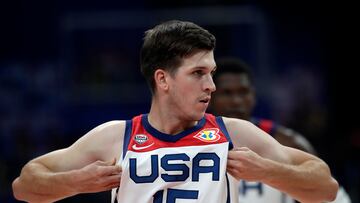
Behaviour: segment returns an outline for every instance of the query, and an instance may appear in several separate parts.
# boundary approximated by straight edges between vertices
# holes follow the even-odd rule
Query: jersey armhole
[[[217,118],[216,116],[216,121],[220,128],[220,129],[224,134],[229,142],[229,150],[232,150],[234,147],[231,139],[229,135],[223,120],[222,117],[218,116]]]
[[[278,125],[274,122],[273,121],[271,129],[269,134],[273,137],[275,136],[276,131],[278,127]]]
[[[273,137],[275,136],[276,131],[278,127],[277,123],[276,123],[271,120],[266,119],[252,118],[250,121],[259,128],[267,133]]]
[[[123,146],[122,159],[124,158],[128,149],[128,146],[130,141],[132,129],[132,120],[126,120],[126,125],[125,129]]]

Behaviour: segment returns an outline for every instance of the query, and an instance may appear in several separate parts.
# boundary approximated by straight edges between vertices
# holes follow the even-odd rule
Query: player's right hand
[[[120,166],[116,164],[116,159],[112,159],[114,160],[103,162],[105,161],[96,161],[84,167],[77,171],[74,175],[74,180],[76,189],[78,193],[89,193],[105,191],[118,187],[120,185],[121,175],[122,170]]]

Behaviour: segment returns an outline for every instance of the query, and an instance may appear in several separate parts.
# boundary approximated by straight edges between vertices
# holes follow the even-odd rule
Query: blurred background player
[[[280,125],[271,120],[267,119],[253,117],[252,114],[256,104],[256,93],[252,74],[248,65],[240,59],[233,57],[225,57],[217,60],[217,70],[214,79],[217,89],[213,94],[210,109],[215,115],[221,115],[229,117],[239,118],[250,121],[269,134],[282,144],[308,152],[317,156],[317,154],[314,148],[306,138],[299,133],[293,130]],[[291,203],[296,202],[291,197],[269,186],[259,182],[250,182],[241,180],[240,182],[233,182],[233,187],[239,189],[233,189],[234,198],[238,197],[240,203],[263,203],[267,202],[278,203]],[[343,203],[347,203],[351,202],[349,197],[342,187],[341,187],[334,202]]]

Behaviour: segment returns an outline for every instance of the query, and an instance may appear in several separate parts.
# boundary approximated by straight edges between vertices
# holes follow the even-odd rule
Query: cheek
[[[185,83],[182,87],[180,92],[185,95],[192,96],[190,95],[195,95],[199,92],[197,88],[198,88],[198,86],[194,84],[189,82],[190,83]]]

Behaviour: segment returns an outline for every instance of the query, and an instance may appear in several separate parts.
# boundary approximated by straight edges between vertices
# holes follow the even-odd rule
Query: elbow
[[[331,179],[329,183],[328,181],[328,185],[319,187],[323,189],[316,191],[318,192],[314,193],[314,188],[309,190],[310,189],[306,189],[307,192],[312,192],[310,193],[315,195],[311,196],[313,195],[307,195],[297,199],[300,202],[313,203],[328,202],[332,202],[336,199],[337,195],[337,192],[339,188],[339,186],[336,180],[332,178]]]
[[[332,202],[336,199],[339,188],[339,184],[338,183],[331,175],[330,170],[327,170],[327,172],[321,174],[327,174],[323,176],[323,181],[318,181],[319,184],[314,188],[311,190],[318,190],[317,195],[313,196],[317,198],[315,198],[311,201],[308,202]]]
[[[331,178],[330,183],[328,189],[329,187],[329,192],[326,194],[328,194],[327,198],[328,199],[326,200],[331,202],[335,200],[337,196],[337,193],[339,189],[339,185],[337,181],[333,178]]]
[[[326,201],[331,202],[335,200],[337,196],[337,193],[339,189],[339,185],[336,179],[332,177],[329,167],[327,166],[325,162],[324,163],[324,164],[327,170],[326,171],[324,174],[326,174],[326,178],[325,178],[323,183],[321,187],[324,188],[323,194],[327,194],[322,198],[324,198],[323,201]]]
[[[12,183],[12,187],[13,195],[15,199],[20,201],[31,202],[46,203],[49,201],[44,201],[40,198],[34,196],[26,190],[26,188],[22,185],[26,184],[21,181],[21,177],[17,177]]]
[[[24,200],[23,193],[21,191],[20,186],[20,182],[19,178],[17,178],[12,182],[12,186],[13,196],[16,198],[14,199],[20,200]]]

